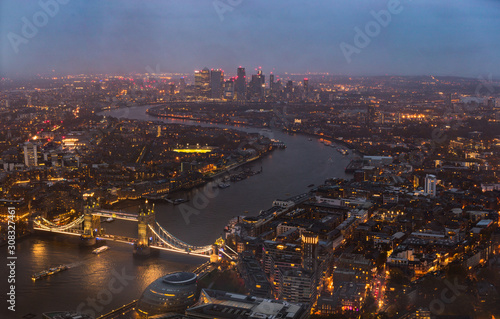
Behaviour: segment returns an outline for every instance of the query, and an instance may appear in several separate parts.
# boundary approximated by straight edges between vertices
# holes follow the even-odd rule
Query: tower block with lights
[[[81,240],[81,245],[86,246],[92,246],[96,244],[96,237],[100,229],[100,217],[92,214],[93,209],[99,206],[98,202],[93,199],[89,199],[85,204],[84,211],[84,216],[83,227],[84,225],[83,233],[80,238]]]
[[[154,205],[155,204],[151,205],[146,201],[145,205],[141,209],[141,211],[138,217],[138,239],[134,246],[134,255],[139,256],[149,256],[151,252],[149,245],[150,245],[150,239],[153,235],[148,225],[154,225],[155,221]]]

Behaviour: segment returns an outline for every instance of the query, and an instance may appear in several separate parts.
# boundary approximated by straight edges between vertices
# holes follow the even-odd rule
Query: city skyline
[[[148,0],[0,0],[0,243],[4,265],[0,271],[5,302],[0,311],[0,318],[89,319],[197,319],[204,318],[239,319],[444,319],[500,319],[500,81],[499,0],[382,0],[327,1],[265,0]]]
[[[0,3],[2,10],[0,77],[22,77],[38,74],[145,73],[152,69],[162,72],[189,72],[210,65],[229,70],[243,64],[249,70],[261,66],[265,73],[291,73],[326,72],[337,75],[448,75],[474,77],[491,74],[494,78],[500,74],[500,66],[493,55],[500,47],[494,39],[500,23],[495,18],[500,11],[500,4],[494,1],[439,3],[390,0],[378,3],[363,1],[347,4],[332,3],[312,4],[275,2],[217,1],[194,5],[190,1],[181,4],[153,1],[139,4],[131,1],[96,3],[51,0],[19,4],[5,0]]]

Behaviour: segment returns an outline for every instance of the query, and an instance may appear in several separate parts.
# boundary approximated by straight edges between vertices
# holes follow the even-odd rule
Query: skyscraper
[[[209,69],[205,67],[202,71],[196,70],[195,73],[195,86],[196,96],[199,97],[207,97],[209,96],[210,88],[210,71]]]
[[[242,101],[246,100],[246,75],[245,68],[241,67],[239,67],[237,71],[237,74],[235,86],[235,91],[237,96],[237,100]]]
[[[431,196],[431,197],[435,197],[437,193],[436,192],[437,179],[435,175],[427,174],[425,178],[425,194],[427,194]]]
[[[235,85],[235,78],[233,77],[224,82],[223,89],[223,98],[227,100],[232,100],[234,99]]]
[[[29,167],[38,166],[38,162],[37,145],[29,142],[25,143],[23,148],[24,154],[24,160],[25,166]]]
[[[224,74],[223,70],[217,69],[212,69],[210,73],[210,84],[211,98],[214,99],[220,99],[222,94],[222,88],[224,80]]]
[[[304,78],[303,82],[304,90],[305,97],[307,98],[307,97],[309,93],[309,80],[308,78]]]

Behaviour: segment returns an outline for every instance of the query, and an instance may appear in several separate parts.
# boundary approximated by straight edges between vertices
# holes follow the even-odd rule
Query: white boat
[[[230,187],[230,184],[228,183],[220,183],[219,182],[218,187],[222,189]]]
[[[99,254],[109,249],[109,247],[107,246],[103,246],[99,247],[92,251],[93,254]]]
[[[111,217],[110,217],[106,219],[105,218],[105,222],[111,222],[115,220]]]

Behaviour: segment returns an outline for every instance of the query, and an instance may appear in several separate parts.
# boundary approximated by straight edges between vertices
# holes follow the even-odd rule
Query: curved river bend
[[[97,256],[92,254],[91,250],[78,247],[78,238],[56,235],[44,234],[30,237],[19,242],[17,246],[16,294],[16,313],[9,312],[5,304],[0,311],[0,318],[21,318],[29,313],[40,314],[47,311],[81,309],[102,314],[138,298],[147,285],[167,272],[193,269],[206,259],[173,253],[161,252],[159,256],[141,260],[132,258],[132,247],[126,244],[109,242],[110,250]],[[187,197],[192,200],[184,205],[157,204],[155,208],[157,221],[170,232],[187,243],[200,245],[211,243],[222,234],[223,228],[232,217],[245,214],[252,215],[270,207],[275,199],[284,198],[308,191],[310,184],[320,185],[329,177],[345,177],[344,169],[350,160],[350,156],[343,156],[333,148],[302,135],[289,135],[277,130],[265,131],[256,128],[215,125],[219,127],[236,129],[248,132],[259,132],[266,136],[283,141],[288,147],[283,150],[276,150],[267,156],[251,164],[256,171],[262,167],[263,172],[236,183],[225,189],[215,189],[203,197],[205,186],[212,190],[213,183],[184,193],[176,193],[175,197]],[[103,112],[102,115],[189,125],[210,126],[213,124],[170,119],[159,119],[146,114],[147,106],[142,106]],[[137,224],[122,221],[104,224],[108,233],[136,237]],[[36,282],[31,282],[30,275],[57,264],[71,264],[71,269]],[[4,265],[1,278],[8,278],[8,269]],[[111,293],[109,289],[110,282],[118,287]],[[124,274],[119,286],[117,273]],[[4,295],[8,292],[7,285],[2,285]],[[6,257],[6,246],[0,254]],[[188,207],[188,213],[180,211]]]

